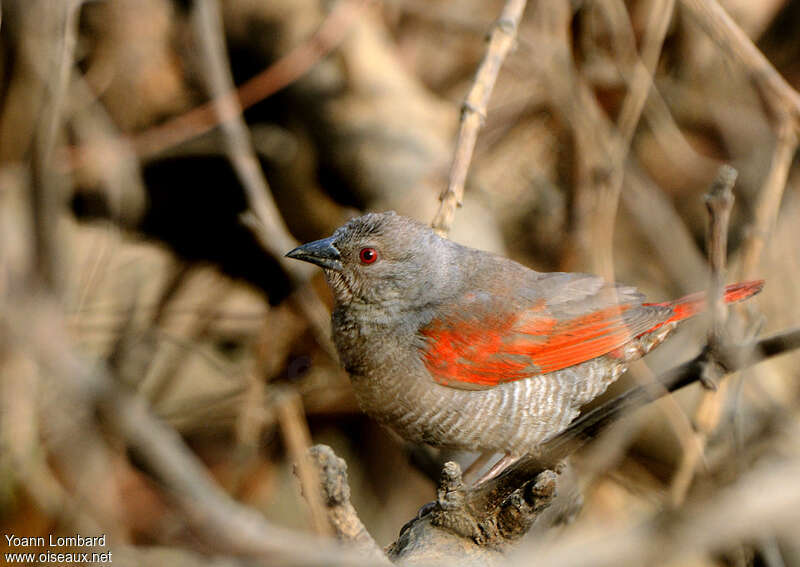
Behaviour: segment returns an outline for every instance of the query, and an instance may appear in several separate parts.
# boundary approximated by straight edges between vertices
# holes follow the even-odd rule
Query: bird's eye
[[[360,250],[359,257],[362,264],[369,264],[373,263],[377,260],[378,256],[377,251],[373,248],[368,247]]]

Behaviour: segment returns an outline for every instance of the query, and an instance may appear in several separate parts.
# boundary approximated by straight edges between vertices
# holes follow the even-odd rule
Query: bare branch
[[[293,298],[307,318],[320,344],[330,353],[334,352],[327,320],[323,321],[321,314],[327,312],[320,300],[306,285],[317,270],[309,264],[293,261],[285,257],[285,253],[299,244],[290,234],[274,201],[254,150],[250,142],[248,129],[241,114],[241,108],[232,93],[234,88],[224,43],[224,30],[217,0],[200,0],[194,5],[194,24],[197,37],[208,65],[206,80],[213,99],[213,104],[224,133],[226,151],[245,190],[250,209],[243,219],[265,249],[280,262],[282,267],[298,288]]]
[[[225,149],[245,190],[251,211],[257,220],[258,230],[254,231],[264,248],[281,261],[286,272],[298,276],[298,270],[311,271],[300,263],[283,260],[284,253],[296,246],[297,242],[291,237],[273,200],[267,183],[249,139],[249,133],[241,115],[241,108],[235,98],[229,95],[233,88],[233,82],[228,64],[224,41],[224,35],[219,5],[216,0],[200,0],[195,4],[193,21],[196,34],[206,65],[206,82],[213,98],[214,108],[225,136]],[[304,273],[302,279],[309,279]]]
[[[238,89],[225,91],[221,96],[238,102],[243,111],[291,84],[305,74],[322,58],[333,50],[347,37],[361,10],[370,0],[340,0],[335,4],[326,18],[312,36],[276,61],[266,69],[242,84]],[[218,126],[220,118],[214,107],[217,101],[212,100],[164,123],[153,127],[135,136],[133,143],[140,158],[148,158],[205,133]]]
[[[456,208],[462,205],[465,181],[479,131],[485,120],[488,103],[502,63],[513,46],[519,23],[526,4],[526,0],[506,0],[504,7],[490,34],[486,53],[477,71],[473,85],[468,94],[462,108],[462,117],[447,188],[440,196],[441,203],[436,215],[432,222],[433,229],[442,236],[446,236],[452,226]]]
[[[707,348],[708,359],[699,380],[707,388],[695,413],[696,431],[694,435],[695,443],[685,444],[681,460],[670,489],[670,497],[674,507],[684,502],[699,462],[705,451],[708,438],[718,425],[727,392],[727,381],[718,388],[718,378],[721,373],[714,355],[726,344],[727,307],[724,300],[724,289],[728,227],[734,200],[732,189],[738,174],[731,166],[722,166],[705,199],[710,218],[707,234],[707,244],[711,274],[707,299],[711,314],[711,325],[708,333]]]
[[[725,279],[725,270],[727,254],[727,238],[729,222],[734,200],[732,189],[738,175],[737,171],[728,165],[721,167],[711,188],[705,197],[705,201],[710,217],[710,224],[707,236],[707,243],[711,273],[711,279],[707,299],[708,303],[711,307],[712,324],[709,336],[709,344],[712,349],[724,343],[724,329],[727,317],[727,312],[723,296]]]
[[[744,279],[751,279],[755,277],[764,247],[775,225],[790,169],[798,144],[798,136],[792,123],[785,121],[779,126],[775,149],[773,154],[769,173],[761,188],[758,201],[755,210],[755,219],[743,248],[741,274]]]
[[[723,51],[742,65],[762,92],[778,118],[788,113],[793,122],[793,126],[797,129],[800,118],[800,95],[778,72],[763,54],[716,0],[681,0],[683,4],[706,32]]]

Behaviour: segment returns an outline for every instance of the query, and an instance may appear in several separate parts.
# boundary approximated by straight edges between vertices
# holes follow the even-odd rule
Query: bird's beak
[[[330,237],[301,245],[287,253],[286,257],[300,260],[315,264],[324,268],[338,271],[342,271],[341,256],[339,251],[333,244],[334,238]]]

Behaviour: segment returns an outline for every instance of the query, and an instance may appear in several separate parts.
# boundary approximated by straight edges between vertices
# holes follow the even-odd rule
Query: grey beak
[[[333,245],[334,237],[327,238],[307,243],[297,247],[286,254],[287,257],[304,261],[315,264],[324,268],[339,271],[343,268],[340,261],[341,257],[339,250]]]

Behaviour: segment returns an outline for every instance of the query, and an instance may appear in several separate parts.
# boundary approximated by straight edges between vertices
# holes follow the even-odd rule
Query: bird
[[[440,236],[424,224],[393,212],[369,213],[348,221],[329,237],[298,246],[285,256],[320,266],[333,293],[332,333],[340,361],[349,375],[358,402],[365,412],[406,440],[444,448],[505,455],[504,468],[565,430],[579,414],[582,407],[603,393],[626,369],[629,364],[660,344],[680,322],[705,309],[703,292],[665,303],[649,303],[634,287],[608,282],[598,276],[580,273],[538,272],[502,256],[464,246]],[[762,290],[763,280],[728,285],[723,298],[728,303],[746,299]]]

